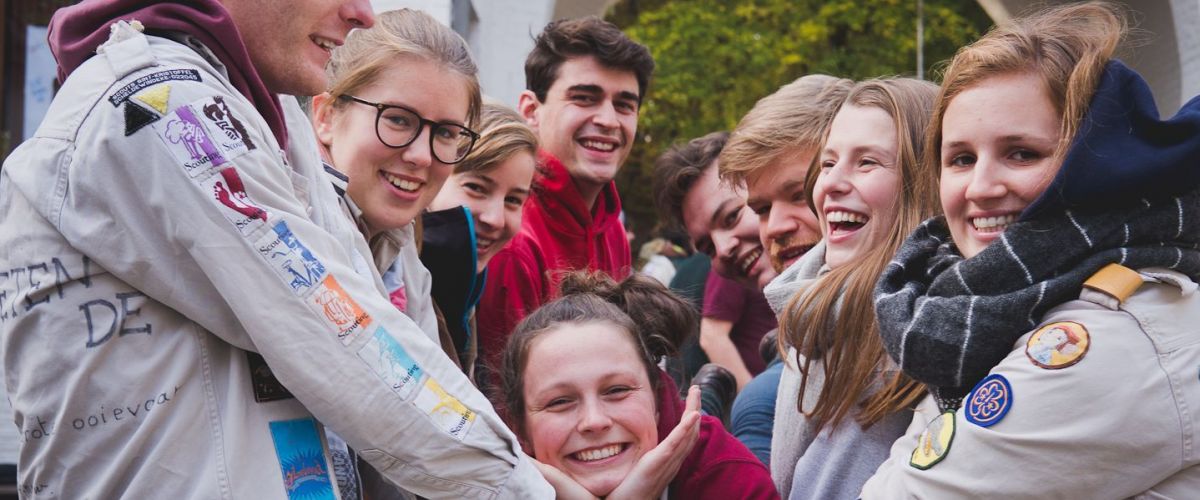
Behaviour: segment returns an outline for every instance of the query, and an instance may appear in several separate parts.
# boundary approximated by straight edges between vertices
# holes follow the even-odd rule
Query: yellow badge
[[[921,470],[926,470],[943,460],[950,450],[955,433],[955,412],[949,411],[942,413],[929,422],[919,438],[918,443],[911,456],[910,465]]]
[[[1045,369],[1059,369],[1071,366],[1079,362],[1087,352],[1090,346],[1090,337],[1085,327],[1079,323],[1071,322],[1055,322],[1042,327],[1029,338],[1025,351],[1028,358],[1036,365]]]
[[[144,91],[134,96],[135,99],[151,107],[156,110],[161,114],[165,114],[167,111],[171,86],[168,84],[162,84]]]

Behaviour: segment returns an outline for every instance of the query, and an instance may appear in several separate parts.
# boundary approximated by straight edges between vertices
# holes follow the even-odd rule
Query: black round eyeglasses
[[[377,112],[375,127],[377,138],[385,145],[392,148],[402,148],[410,145],[418,138],[427,124],[430,128],[430,150],[437,160],[445,164],[455,164],[461,162],[470,152],[479,135],[465,126],[453,123],[437,122],[423,118],[415,111],[407,107],[399,105],[375,103],[346,94],[342,94],[337,97],[376,108]]]

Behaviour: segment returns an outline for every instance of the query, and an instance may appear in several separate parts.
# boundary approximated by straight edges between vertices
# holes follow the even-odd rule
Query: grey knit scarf
[[[1038,325],[1043,314],[1052,307],[1077,298],[1086,279],[1108,263],[1118,263],[1131,268],[1162,267],[1174,269],[1196,280],[1200,273],[1200,190],[1179,197],[1140,201],[1136,206],[1113,207],[1091,212],[1060,210],[1010,225],[998,240],[970,259],[964,259],[953,244],[943,217],[927,220],[906,240],[876,286],[875,297],[880,331],[889,354],[909,376],[930,386],[940,402],[952,401],[964,395],[1012,350],[1015,340]]]

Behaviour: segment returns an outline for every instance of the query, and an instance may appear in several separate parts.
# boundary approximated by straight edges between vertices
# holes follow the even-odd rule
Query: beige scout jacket
[[[191,39],[190,46],[124,29],[66,82],[36,135],[11,155],[0,174],[0,345],[7,387],[24,440],[20,453],[19,488],[29,498],[334,498],[328,451],[320,421],[338,433],[386,478],[427,497],[542,498],[553,494],[489,404],[427,336],[382,297],[378,275],[362,276],[354,271],[353,254],[366,255],[365,242],[344,216],[319,164],[314,137],[293,98],[284,98],[291,138],[287,152],[281,151],[264,121],[228,81],[219,62]],[[284,398],[248,357],[258,351],[294,398]]]
[[[1085,289],[1079,299],[1052,308],[1042,320],[1044,324],[1067,321],[1084,325],[1092,343],[1078,364],[1054,370],[1039,368],[1026,356],[1025,346],[1033,331],[1018,339],[1010,355],[991,371],[1011,382],[1011,410],[997,423],[985,429],[966,420],[962,408],[955,415],[956,431],[945,459],[924,471],[908,464],[921,432],[939,411],[929,396],[920,405],[907,434],[893,445],[890,457],[864,487],[863,499],[894,498],[1116,499],[1121,498],[1200,499],[1200,451],[1197,435],[1200,430],[1200,297],[1196,284],[1180,273],[1161,269],[1140,270],[1146,282],[1122,304],[1098,291]]]

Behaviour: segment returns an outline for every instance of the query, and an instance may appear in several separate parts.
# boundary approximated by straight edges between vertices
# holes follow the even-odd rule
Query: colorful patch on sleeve
[[[270,422],[269,427],[283,476],[283,484],[288,500],[318,500],[335,499],[333,484],[325,458],[324,449],[315,422],[312,418]]]
[[[134,96],[134,100],[138,101],[148,106],[157,111],[160,115],[167,113],[171,88],[171,84],[161,84],[150,88]]]
[[[956,429],[955,413],[951,411],[941,413],[929,422],[919,438],[917,447],[913,450],[910,461],[912,467],[922,470],[927,470],[944,459],[949,452],[954,438]]]
[[[358,352],[358,356],[386,383],[399,395],[401,399],[407,400],[412,393],[420,386],[425,376],[424,371],[398,342],[381,326],[376,329],[374,333]]]
[[[214,174],[197,181],[197,185],[214,201],[218,204],[219,210],[242,234],[249,234],[268,221],[268,212],[254,203],[249,197],[236,169],[232,167],[227,167]]]
[[[281,221],[273,226],[273,232],[266,233],[256,246],[258,250],[268,261],[275,270],[289,285],[295,294],[302,295],[320,283],[326,272],[324,266],[311,252],[291,231],[285,221]]]
[[[353,340],[355,334],[368,328],[372,322],[372,318],[348,295],[331,274],[322,281],[322,285],[309,299],[318,309],[322,315],[331,325],[335,327],[338,338],[344,346],[348,346]]]
[[[979,382],[968,396],[964,410],[965,418],[970,422],[983,427],[989,427],[1001,421],[1011,408],[1013,403],[1013,395],[1011,386],[1005,377],[999,374],[991,374]]]
[[[220,151],[217,145],[211,141],[191,107],[185,105],[179,107],[164,120],[155,123],[154,127],[158,135],[168,149],[189,175],[194,178],[205,172],[211,167],[223,165],[229,161]]]
[[[197,116],[201,119],[207,130],[211,139],[218,144],[226,158],[233,158],[257,148],[242,121],[237,118],[228,107],[223,97],[219,96],[214,96],[192,104],[193,109],[199,111]]]
[[[1090,336],[1084,325],[1073,322],[1056,322],[1044,326],[1031,335],[1026,346],[1025,353],[1032,363],[1044,369],[1055,370],[1071,366],[1082,360],[1090,346]]]
[[[142,90],[167,81],[201,81],[200,73],[194,69],[174,69],[170,70],[162,71],[140,77],[113,93],[108,99],[112,106],[117,107],[131,96],[138,93]]]
[[[124,107],[123,112],[125,127],[124,134],[127,137],[147,126],[161,119],[160,116],[132,102],[127,102]]]
[[[413,403],[430,417],[435,425],[460,441],[464,439],[476,420],[476,414],[457,399],[449,394],[432,378],[427,378]]]

